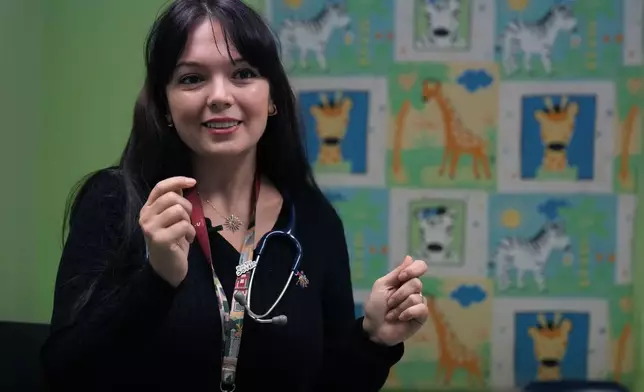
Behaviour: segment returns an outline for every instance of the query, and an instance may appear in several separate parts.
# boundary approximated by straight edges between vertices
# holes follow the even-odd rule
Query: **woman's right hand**
[[[184,279],[188,270],[188,256],[189,248],[195,237],[196,232],[191,222],[192,205],[183,195],[183,189],[191,188],[196,184],[196,180],[188,177],[171,177],[156,184],[140,212],[139,223],[142,229],[149,252],[149,261],[156,273],[173,286],[177,287]]]

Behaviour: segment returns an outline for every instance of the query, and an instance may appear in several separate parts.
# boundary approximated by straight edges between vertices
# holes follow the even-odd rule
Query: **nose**
[[[212,84],[210,88],[209,93],[207,100],[207,105],[212,108],[219,109],[226,108],[232,105],[233,99],[226,79],[217,77],[212,79]]]
[[[439,37],[444,37],[448,35],[449,35],[450,31],[448,29],[444,28],[438,28],[434,29],[434,34]]]
[[[443,250],[443,246],[441,243],[433,242],[434,243],[430,243],[427,245],[427,249],[431,252],[440,252]]]
[[[565,144],[561,142],[552,142],[547,145],[548,150],[549,149],[555,151],[562,151],[566,149],[566,144]]]

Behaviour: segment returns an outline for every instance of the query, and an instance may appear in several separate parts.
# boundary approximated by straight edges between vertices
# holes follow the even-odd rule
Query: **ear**
[[[269,99],[268,107],[267,110],[268,116],[272,116],[276,114],[277,114],[277,108],[274,104],[272,100],[273,99]]]
[[[316,106],[311,106],[310,108],[310,112],[313,117],[317,119],[318,118],[322,115],[322,111],[320,107]]]
[[[352,107],[352,100],[348,98],[344,98],[342,102],[342,111],[345,115],[349,113]]]
[[[568,105],[566,110],[568,118],[571,119],[575,117],[578,113],[579,109],[578,104],[575,102],[570,102]]]
[[[564,333],[568,334],[572,329],[572,322],[568,319],[564,319],[561,324],[560,330],[561,329]]]
[[[538,334],[538,329],[535,327],[530,327],[528,330],[528,332],[529,336],[533,339],[535,339]]]
[[[539,110],[534,113],[534,115],[536,120],[540,123],[544,122],[546,118],[546,113],[540,110]]]

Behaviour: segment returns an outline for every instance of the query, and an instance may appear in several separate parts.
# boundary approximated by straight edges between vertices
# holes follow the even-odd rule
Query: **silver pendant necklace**
[[[237,216],[235,214],[231,214],[227,217],[221,214],[215,207],[208,199],[204,199],[205,201],[224,221],[223,227],[227,230],[233,232],[231,233],[235,233],[242,228],[243,224],[242,220]],[[198,193],[199,197],[201,195]]]

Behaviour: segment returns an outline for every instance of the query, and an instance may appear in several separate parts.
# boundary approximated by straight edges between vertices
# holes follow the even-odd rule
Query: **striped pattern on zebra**
[[[279,29],[279,38],[281,42],[283,59],[285,67],[289,70],[294,64],[292,56],[294,51],[299,51],[299,60],[301,68],[307,68],[307,57],[309,53],[313,53],[321,70],[327,70],[326,49],[331,34],[337,29],[346,29],[348,34],[350,31],[351,19],[344,5],[332,3],[327,3],[318,14],[309,19],[303,20],[299,20],[292,18],[288,18],[283,21]]]
[[[503,291],[511,287],[509,272],[514,269],[516,273],[516,285],[518,289],[524,287],[524,276],[527,272],[531,272],[539,291],[546,291],[545,269],[551,254],[554,250],[560,250],[568,252],[570,250],[571,242],[562,222],[548,221],[532,238],[506,237],[501,240],[490,263],[490,267],[495,270],[499,290]]]
[[[501,36],[501,46],[496,49],[501,51],[503,69],[508,74],[514,74],[519,68],[516,58],[518,52],[523,52],[523,67],[526,72],[532,72],[531,61],[533,55],[538,55],[546,73],[551,75],[553,71],[551,57],[553,46],[560,32],[571,32],[576,33],[578,21],[568,3],[554,4],[544,16],[534,22],[525,22],[518,20],[513,20],[508,23]]]

